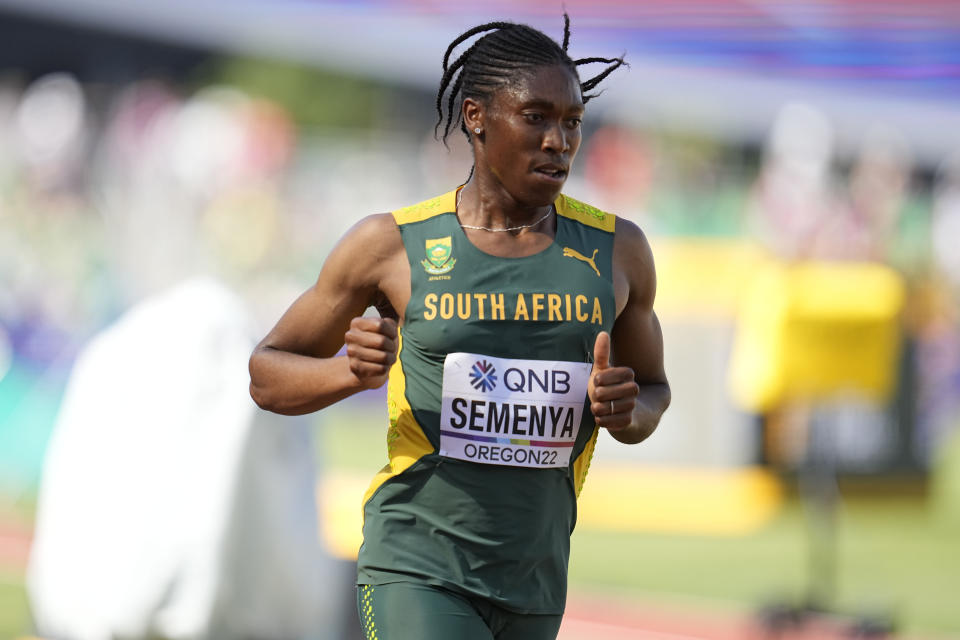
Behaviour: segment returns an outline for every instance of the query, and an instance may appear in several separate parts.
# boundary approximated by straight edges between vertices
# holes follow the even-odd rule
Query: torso
[[[569,198],[559,197],[555,232],[536,253],[514,257],[492,256],[474,243],[459,226],[451,193],[394,214],[399,226],[405,265],[385,280],[391,305],[402,310],[401,349],[388,386],[391,426],[387,441],[391,462],[375,479],[365,499],[365,544],[360,555],[360,582],[375,584],[402,580],[435,584],[493,600],[508,609],[557,614],[563,609],[569,536],[575,520],[575,495],[585,475],[596,434],[584,389],[567,397],[570,380],[586,378],[596,333],[611,330],[617,311],[612,253],[615,218]],[[514,387],[530,370],[537,370],[539,388],[528,377],[527,395],[518,400],[495,400],[509,382],[504,376],[512,367]],[[525,581],[504,570],[507,562]],[[482,383],[486,371],[497,375]]]

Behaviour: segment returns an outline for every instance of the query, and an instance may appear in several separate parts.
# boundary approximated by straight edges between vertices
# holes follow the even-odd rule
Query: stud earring
[[[480,131],[482,131],[480,127],[477,127],[474,129],[474,133],[478,135],[482,132]]]

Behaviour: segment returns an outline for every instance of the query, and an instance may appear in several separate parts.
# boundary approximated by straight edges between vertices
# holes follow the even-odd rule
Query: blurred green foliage
[[[940,525],[952,528],[955,536],[960,532],[960,425],[957,426],[939,449],[934,460],[931,476],[933,511]],[[954,593],[960,592],[960,577],[954,588]],[[960,556],[960,543],[955,553]]]
[[[772,523],[751,535],[732,537],[619,533],[578,528],[573,537],[570,572],[571,588],[614,595],[620,598],[632,595],[646,602],[665,602],[677,609],[695,602],[696,606],[745,613],[758,612],[761,606],[779,603],[802,604],[810,581],[807,551],[810,542],[801,505],[791,500]],[[960,573],[960,557],[956,544],[956,532],[935,522],[923,498],[897,499],[850,497],[842,505],[837,538],[837,598],[831,609],[848,616],[884,614],[893,618],[899,631],[911,637],[930,634],[960,633],[960,617],[956,610],[957,577]]]
[[[297,123],[307,128],[335,128],[362,129],[374,127],[392,90],[381,82],[283,61],[248,57],[216,58],[199,69],[191,84],[198,88],[213,85],[227,85],[256,96],[271,100],[286,108]]]
[[[27,599],[22,577],[10,572],[0,571],[0,638],[15,638],[30,634],[30,620]]]

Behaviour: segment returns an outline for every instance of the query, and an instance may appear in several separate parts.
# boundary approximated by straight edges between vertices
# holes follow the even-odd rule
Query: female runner
[[[626,444],[639,443],[652,434],[671,398],[663,366],[662,334],[654,311],[655,275],[651,249],[638,226],[560,193],[581,142],[581,123],[592,88],[623,63],[623,58],[572,60],[567,54],[570,21],[565,17],[563,45],[529,26],[497,21],[468,30],[447,48],[437,104],[444,139],[458,123],[472,145],[474,163],[468,183],[420,204],[364,218],[343,237],[327,259],[315,284],[297,299],[250,356],[251,394],[260,407],[287,415],[317,411],[355,393],[388,383],[388,463],[375,477],[364,499],[364,541],[358,557],[358,606],[366,637],[379,640],[546,639],[557,636],[565,603],[570,535],[575,524],[576,503],[600,429]],[[597,77],[581,82],[577,66],[599,62],[608,65]],[[452,51],[483,33],[451,63]],[[370,305],[379,309],[380,318],[361,317]]]

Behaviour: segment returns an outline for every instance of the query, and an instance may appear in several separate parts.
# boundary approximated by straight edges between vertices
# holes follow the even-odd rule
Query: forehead
[[[561,65],[535,67],[518,72],[510,82],[493,93],[493,102],[505,107],[508,106],[534,102],[548,103],[560,109],[583,109],[583,104],[579,80],[569,68]]]

